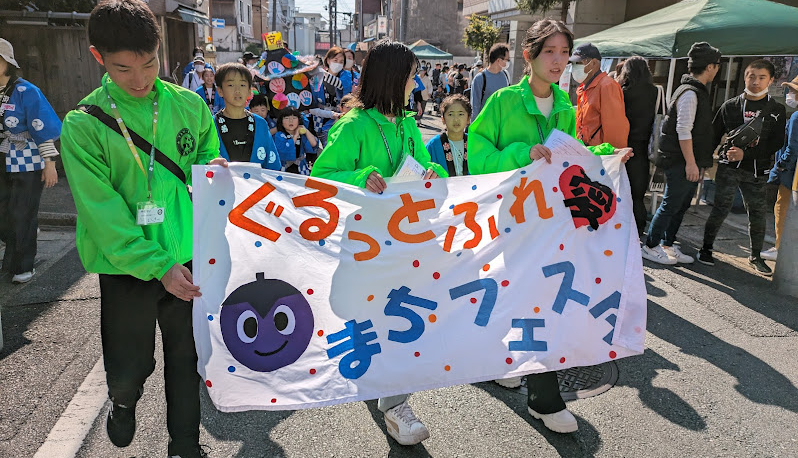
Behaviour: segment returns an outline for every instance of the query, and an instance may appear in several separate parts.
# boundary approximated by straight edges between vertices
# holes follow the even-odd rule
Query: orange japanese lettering
[[[418,212],[436,208],[434,200],[430,199],[417,202],[414,202],[410,194],[406,193],[400,196],[402,200],[403,206],[396,210],[389,220],[387,227],[390,235],[398,241],[408,243],[420,243],[431,240],[435,238],[435,234],[430,230],[417,234],[407,234],[400,229],[399,225],[402,220],[407,218],[408,222],[413,223],[419,222]]]

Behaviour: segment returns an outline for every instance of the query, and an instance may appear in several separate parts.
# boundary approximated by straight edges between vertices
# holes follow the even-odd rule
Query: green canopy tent
[[[670,95],[676,58],[684,58],[693,43],[705,41],[720,49],[724,56],[798,55],[798,8],[785,5],[766,0],[684,0],[678,3],[589,36],[577,39],[576,44],[589,42],[595,45],[605,57],[625,57],[636,55],[652,58],[671,58],[671,64],[668,87],[668,100]]]
[[[409,46],[409,47],[417,57],[416,58],[430,61],[441,60],[447,61],[453,59],[453,55],[442,50],[422,40],[419,40]]]

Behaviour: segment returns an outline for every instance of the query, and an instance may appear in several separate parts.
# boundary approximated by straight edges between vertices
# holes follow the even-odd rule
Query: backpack
[[[481,98],[480,96],[481,105],[484,106],[485,97],[486,83],[486,79],[484,75],[485,70],[477,75],[476,74],[475,78],[481,74],[483,78],[483,83],[481,91]],[[507,82],[507,86],[510,86],[510,82],[509,77],[506,71],[502,70],[501,72],[503,73]]]

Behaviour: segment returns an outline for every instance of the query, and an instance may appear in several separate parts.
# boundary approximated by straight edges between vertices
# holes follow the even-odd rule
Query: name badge
[[[4,104],[0,105],[0,110],[4,112],[7,111],[14,111],[15,109],[15,104],[2,103]]]
[[[149,201],[147,202],[139,202],[137,205],[137,224],[142,226],[158,224],[164,222],[165,210],[164,206],[159,203]]]

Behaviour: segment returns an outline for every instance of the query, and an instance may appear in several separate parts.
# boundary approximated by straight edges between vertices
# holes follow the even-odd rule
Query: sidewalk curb
[[[38,212],[38,219],[39,225],[53,226],[72,227],[76,227],[77,218],[76,214],[67,213],[45,212]]]

